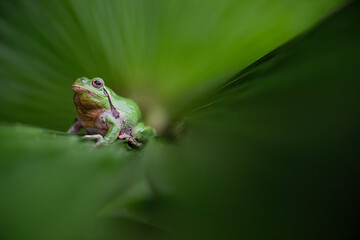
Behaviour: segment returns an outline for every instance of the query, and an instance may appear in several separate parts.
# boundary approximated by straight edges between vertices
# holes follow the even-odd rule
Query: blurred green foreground
[[[354,1],[339,8],[342,1],[256,1],[245,3],[229,0],[222,3],[195,1],[91,1],[87,4],[82,1],[2,1],[0,11],[0,82],[2,86],[0,117],[0,239],[258,239],[357,239],[359,191],[356,187],[359,173],[360,119],[360,3]],[[109,86],[120,94],[137,99],[147,121],[154,124],[161,134],[140,151],[130,150],[121,142],[102,148],[93,148],[92,143],[64,133],[75,116],[75,108],[72,102],[71,83],[81,75],[103,77]],[[162,138],[178,120],[183,120],[182,131],[171,143]],[[336,11],[322,18],[337,7]]]

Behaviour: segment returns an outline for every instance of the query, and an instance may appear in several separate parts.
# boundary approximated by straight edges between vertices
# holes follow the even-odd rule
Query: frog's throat
[[[103,92],[104,94],[108,99],[110,105],[111,111],[114,117],[117,119],[120,117],[120,113],[119,112],[114,106],[112,103],[111,99],[110,98],[109,94],[105,88],[104,86]]]
[[[96,97],[94,96],[100,97],[100,95],[86,88],[81,86],[82,85],[72,85],[72,89],[75,93],[84,92],[90,95]]]

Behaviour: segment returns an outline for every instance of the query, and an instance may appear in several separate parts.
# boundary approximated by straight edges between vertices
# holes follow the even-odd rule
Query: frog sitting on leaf
[[[86,132],[85,138],[96,139],[95,146],[110,144],[117,139],[122,139],[127,141],[132,147],[140,147],[150,139],[155,133],[153,128],[144,125],[141,121],[141,114],[139,108],[136,103],[131,100],[119,96],[109,88],[105,86],[104,81],[100,78],[90,79],[83,77],[77,79],[72,86],[74,93],[74,100],[78,115],[72,127],[70,128],[69,133],[73,133],[80,134],[80,131],[83,127]]]

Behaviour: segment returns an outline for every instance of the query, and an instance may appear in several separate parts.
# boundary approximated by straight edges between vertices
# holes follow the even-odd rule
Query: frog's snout
[[[84,86],[85,80],[86,82],[85,78],[80,78],[76,79],[72,86],[72,89],[74,92],[83,91],[83,87],[81,86]]]
[[[87,79],[84,77],[83,77],[76,79],[76,80],[74,84],[83,85],[85,82],[86,84]]]

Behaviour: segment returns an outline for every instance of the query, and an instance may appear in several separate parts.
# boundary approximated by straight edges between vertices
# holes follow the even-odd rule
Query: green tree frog
[[[110,144],[117,139],[121,139],[125,140],[134,147],[140,147],[150,139],[155,133],[154,129],[149,126],[145,126],[141,121],[141,114],[138,106],[134,101],[119,96],[109,88],[105,86],[104,80],[100,78],[89,79],[85,77],[77,79],[72,86],[74,93],[74,101],[78,114],[74,123],[68,133],[80,134],[80,130],[83,128],[87,134],[83,137],[96,140],[95,146]]]

